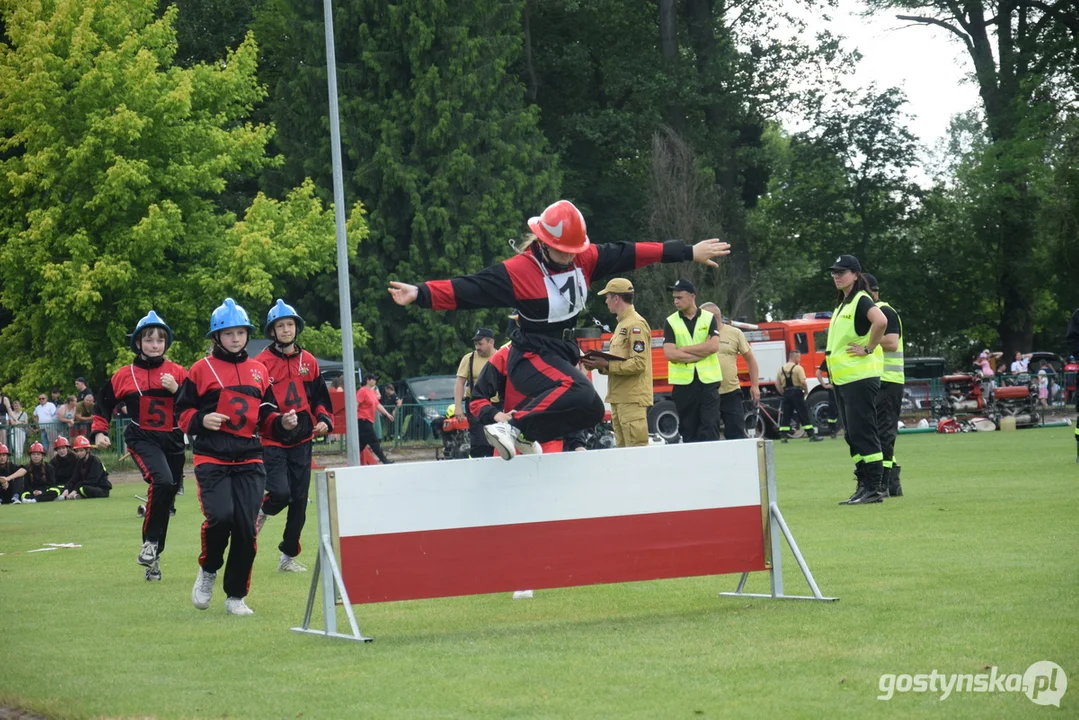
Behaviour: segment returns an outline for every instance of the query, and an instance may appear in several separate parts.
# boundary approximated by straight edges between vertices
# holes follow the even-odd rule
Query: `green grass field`
[[[163,562],[164,582],[147,584],[135,561],[140,539],[135,485],[118,485],[109,500],[1,507],[0,529],[0,704],[53,718],[121,717],[198,718],[444,718],[949,717],[1076,717],[1079,713],[1079,472],[1070,427],[990,434],[901,436],[898,446],[907,497],[864,508],[835,505],[853,490],[843,441],[776,445],[780,506],[824,594],[842,598],[838,604],[717,597],[736,585],[736,575],[537,592],[535,600],[514,601],[506,594],[356,607],[362,630],[377,641],[367,645],[292,634],[301,620],[311,575],[278,574],[276,546],[284,516],[267,523],[249,598],[255,617],[226,617],[219,582],[212,609],[200,613],[190,605],[201,518],[193,491],[180,499]],[[1023,693],[904,693],[880,702],[878,684],[882,673],[989,673],[1020,673],[1039,660],[1052,660],[1070,674],[1073,686],[1058,708],[1034,705]],[[807,592],[790,554],[784,558],[788,594]],[[81,543],[82,548],[22,554],[48,543]],[[766,592],[767,575],[757,573],[746,590]]]

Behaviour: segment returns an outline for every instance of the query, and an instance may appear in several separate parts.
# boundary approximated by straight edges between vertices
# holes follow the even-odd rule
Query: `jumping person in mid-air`
[[[584,309],[589,285],[595,279],[653,264],[692,261],[718,267],[712,259],[729,254],[729,244],[712,238],[691,246],[679,241],[593,245],[587,236],[584,217],[572,203],[561,199],[527,222],[532,232],[519,247],[517,255],[472,275],[414,285],[391,281],[389,292],[398,305],[416,304],[436,310],[471,309],[491,307],[517,307],[519,327],[513,331],[507,370],[509,379],[525,398],[511,419],[486,425],[484,431],[491,445],[508,461],[517,453],[528,454],[540,452],[539,444],[597,424],[604,415],[604,404],[584,374],[577,367],[581,353],[572,335],[578,314]]]

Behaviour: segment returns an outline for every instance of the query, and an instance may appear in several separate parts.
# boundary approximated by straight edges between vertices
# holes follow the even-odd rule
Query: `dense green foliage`
[[[905,120],[911,110],[895,88],[842,91],[837,79],[858,61],[836,37],[808,33],[803,16],[832,12],[832,0],[655,1],[415,0],[337,0],[335,15],[346,203],[356,207],[349,220],[350,274],[360,362],[387,375],[451,372],[476,325],[503,326],[502,311],[441,313],[395,307],[384,292],[389,280],[419,281],[475,271],[510,255],[507,239],[522,236],[527,218],[561,196],[582,207],[594,242],[724,237],[735,252],[717,271],[679,265],[635,271],[639,309],[655,323],[670,311],[665,286],[686,275],[731,315],[756,320],[830,308],[833,298],[822,269],[841,251],[858,254],[905,317],[913,352],[947,355],[961,365],[979,348],[1063,350],[1063,322],[1079,301],[1079,132],[1074,107],[1079,81],[1079,11],[1072,2],[871,0],[868,9],[948,28],[970,53],[983,103],[957,119],[929,182]],[[339,337],[322,3],[293,0],[0,0],[0,381],[27,392],[83,373],[99,383],[109,368],[127,359],[123,335],[152,304],[177,327],[177,360],[201,353],[204,318],[225,293],[233,295],[258,317],[274,296],[292,301],[314,330],[306,341],[330,356]],[[791,133],[780,122],[793,116],[806,129]]]
[[[76,0],[57,4],[41,1],[5,4],[6,44],[0,46],[0,246],[1,301],[8,318],[0,334],[0,377],[14,382],[17,395],[85,374],[92,384],[101,383],[114,366],[130,360],[125,334],[152,307],[175,328],[174,359],[188,363],[202,352],[208,315],[226,294],[236,297],[258,320],[270,304],[282,279],[307,277],[333,268],[334,246],[333,216],[315,195],[313,183],[302,181],[280,201],[259,194],[239,221],[214,200],[227,190],[227,175],[250,175],[278,163],[265,152],[273,127],[248,121],[249,112],[265,95],[255,76],[256,48],[250,35],[219,64],[176,68],[175,8],[156,18],[151,0]],[[359,209],[352,219],[352,249],[367,232]]]

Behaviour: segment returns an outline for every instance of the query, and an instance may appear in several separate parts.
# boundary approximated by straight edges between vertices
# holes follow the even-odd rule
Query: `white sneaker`
[[[29,498],[22,501],[23,503],[32,504],[36,503],[38,501],[34,498]]]
[[[56,501],[62,501],[68,499],[62,494],[61,494],[57,496]]]
[[[153,565],[158,560],[158,548],[156,542],[147,541],[143,543],[142,548],[137,558],[138,564],[149,567]]]
[[[519,429],[506,422],[499,422],[484,426],[484,433],[490,445],[496,449],[504,460],[510,460],[517,454],[527,455],[536,454],[542,454],[542,449],[539,443],[526,440],[522,437]]]
[[[195,607],[201,610],[207,609],[211,603],[214,589],[217,573],[207,573],[200,568],[199,572],[192,590],[192,602]]]
[[[260,507],[256,518],[255,529],[255,535],[257,539],[265,523],[268,516],[263,512]]]
[[[244,598],[228,597],[225,602],[225,606],[226,614],[231,615],[244,616],[253,615],[254,611],[246,605]]]
[[[484,434],[489,444],[498,451],[499,455],[505,460],[511,460],[515,454],[515,440],[519,432],[516,428],[510,425],[506,422],[499,422],[483,426]]]
[[[160,568],[159,561],[155,560],[151,565],[146,568],[145,573],[145,577],[146,581],[162,581],[162,576]]]
[[[532,441],[532,442],[525,440],[518,432],[518,434],[515,440],[515,448],[517,453],[521,455],[534,455],[543,454],[542,448],[539,442]]]
[[[515,591],[513,594],[512,599],[516,600],[525,599],[532,599],[534,596],[533,590],[523,590],[521,591]]]
[[[11,504],[22,504],[23,500],[21,499],[17,496],[16,495],[13,499]]]
[[[307,572],[307,567],[295,560],[295,558],[284,554],[282,554],[279,563],[278,572]]]

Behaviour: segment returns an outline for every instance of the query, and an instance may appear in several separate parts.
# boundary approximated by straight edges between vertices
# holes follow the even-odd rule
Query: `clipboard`
[[[581,354],[581,359],[604,359],[608,361],[624,361],[625,358],[598,350],[589,350]]]

